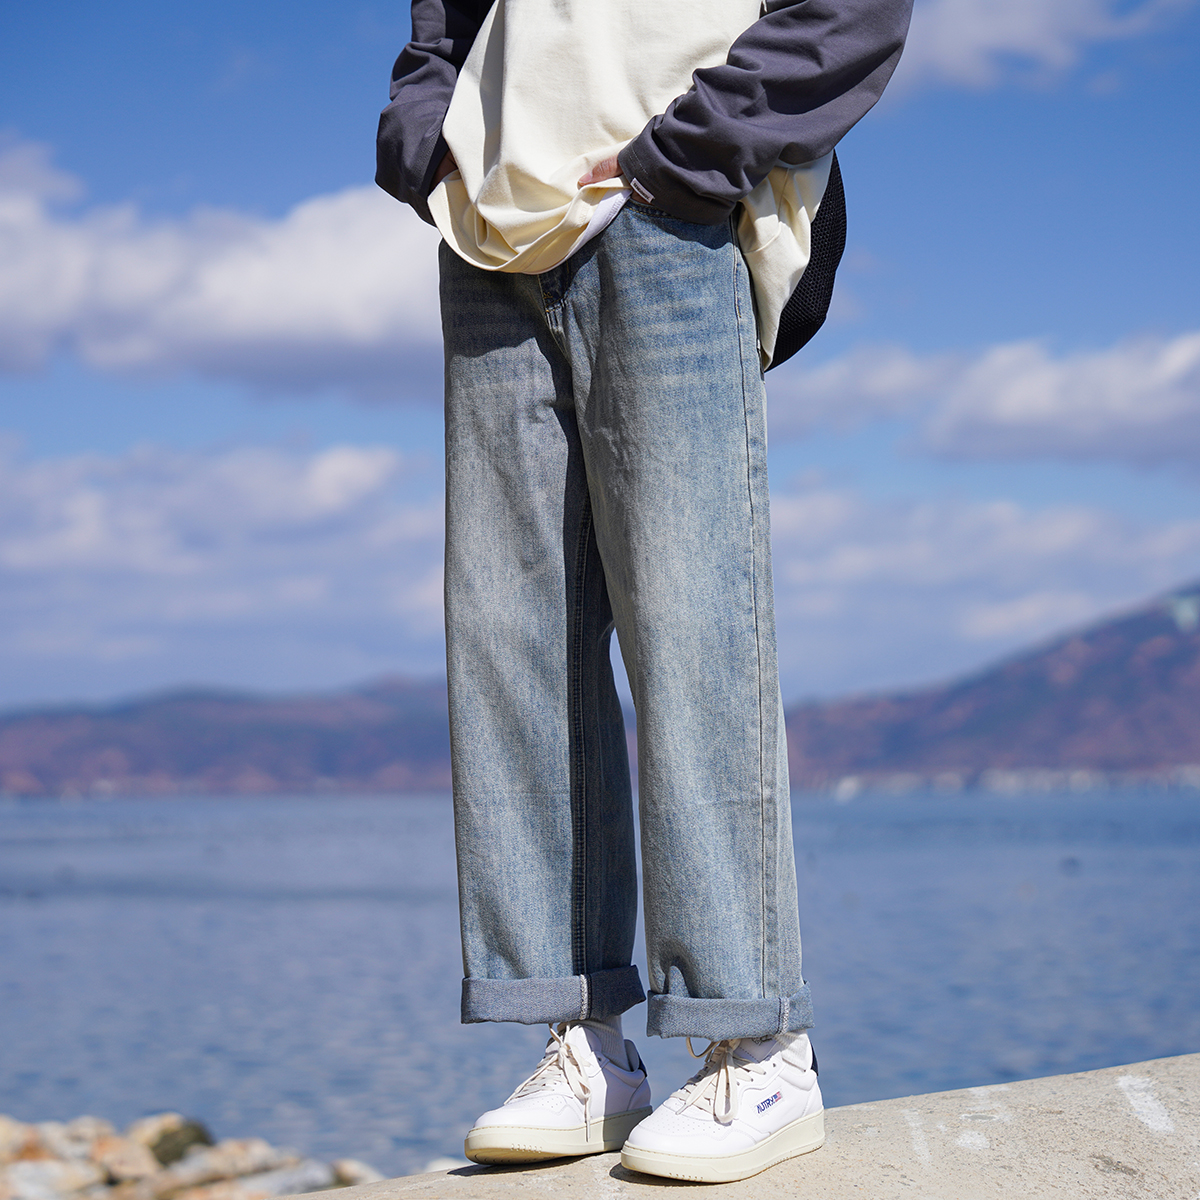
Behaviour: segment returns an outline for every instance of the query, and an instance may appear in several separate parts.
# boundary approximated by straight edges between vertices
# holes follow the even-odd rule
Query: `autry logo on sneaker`
[[[782,1099],[782,1091],[778,1091],[757,1105],[756,1110],[760,1114],[773,1105]]]

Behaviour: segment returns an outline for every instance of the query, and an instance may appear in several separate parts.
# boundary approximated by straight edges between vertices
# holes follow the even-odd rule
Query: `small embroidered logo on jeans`
[[[782,1093],[778,1091],[757,1105],[756,1111],[760,1114],[773,1105],[782,1099]]]

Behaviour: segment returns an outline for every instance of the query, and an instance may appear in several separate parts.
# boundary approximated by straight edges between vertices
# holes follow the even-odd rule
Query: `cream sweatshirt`
[[[460,72],[442,131],[459,167],[429,196],[429,209],[446,242],[466,261],[487,270],[540,274],[562,262],[615,215],[631,182],[620,178],[579,188],[575,182],[596,164],[615,155],[692,83],[692,71],[724,62],[732,42],[759,17],[759,0],[495,0]],[[763,365],[770,362],[781,312],[809,262],[811,225],[827,184],[832,155],[798,166],[777,165],[743,201],[736,217],[738,238],[753,280]]]

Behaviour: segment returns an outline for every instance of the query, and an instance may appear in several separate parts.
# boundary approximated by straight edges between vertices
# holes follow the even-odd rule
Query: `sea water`
[[[476,1113],[500,1102],[539,1058],[545,1028],[458,1024],[460,976],[451,820],[448,796],[418,797],[0,801],[0,1110],[24,1120],[65,1119],[88,1111],[121,1124],[151,1111],[175,1110],[204,1119],[218,1136],[260,1136],[320,1157],[358,1156],[390,1174],[418,1171],[435,1157],[461,1155],[461,1139]],[[1002,798],[982,793],[793,798],[806,975],[813,989],[823,1090],[829,1105],[1071,1071],[1200,1050],[1200,798],[1195,792],[1129,791]],[[660,1100],[695,1068],[682,1041],[645,1038],[640,1007],[625,1017]]]

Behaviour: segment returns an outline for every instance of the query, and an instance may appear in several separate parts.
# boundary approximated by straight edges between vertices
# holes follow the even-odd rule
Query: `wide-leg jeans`
[[[482,271],[441,249],[442,306],[446,356],[447,549],[446,611],[453,779],[464,963],[462,1020],[536,1023],[617,1015],[645,998],[632,958],[637,900],[634,822],[623,719],[609,659],[611,633],[616,629],[637,713],[640,824],[651,1034],[719,1038],[767,1035],[811,1026],[810,996],[802,978],[785,741],[774,632],[763,391],[749,278],[731,223],[702,227],[630,202],[604,232],[559,266],[539,276]]]

